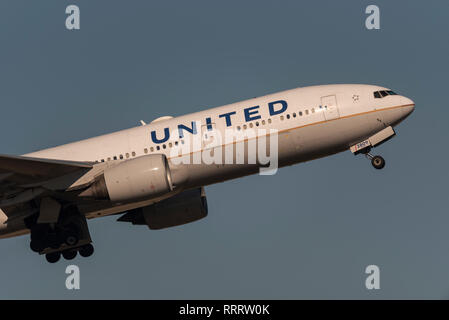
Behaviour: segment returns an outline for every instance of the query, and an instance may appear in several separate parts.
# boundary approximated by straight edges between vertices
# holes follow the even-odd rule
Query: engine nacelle
[[[207,216],[208,210],[206,196],[203,188],[197,188],[199,189],[188,190],[180,193],[170,198],[161,201],[152,205],[132,210],[127,213],[118,219],[118,221],[130,222],[136,225],[146,225],[151,229],[161,229],[185,224],[199,220]]]
[[[80,196],[92,197],[98,199],[107,199],[116,202],[118,202],[157,197],[173,190],[172,177],[165,154],[154,154],[152,155],[144,156],[122,162],[113,167],[105,169],[104,173],[96,179],[96,181],[85,191]]]

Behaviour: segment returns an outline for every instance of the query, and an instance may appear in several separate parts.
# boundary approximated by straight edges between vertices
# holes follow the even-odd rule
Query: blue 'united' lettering
[[[278,101],[269,102],[268,107],[269,115],[271,116],[278,115],[285,112],[288,106],[286,100],[276,100]],[[259,112],[260,105],[255,105],[257,106],[248,107],[243,110],[245,122],[253,121],[262,118]],[[190,127],[184,124],[178,124],[177,126],[179,138],[184,138],[184,131],[194,135],[198,133],[196,122],[192,121]],[[164,134],[163,138],[158,138],[158,134],[155,130],[151,131],[151,139],[153,143],[157,144],[161,144],[169,140],[170,136],[170,131],[168,127],[163,128]],[[218,115],[218,118],[224,118],[227,127],[232,126],[232,121],[231,117],[237,113],[236,111],[233,111]],[[205,120],[208,132],[213,129],[211,117],[207,117]]]

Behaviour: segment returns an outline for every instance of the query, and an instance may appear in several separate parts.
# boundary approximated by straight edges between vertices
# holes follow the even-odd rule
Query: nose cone
[[[415,108],[415,104],[414,101],[406,97],[402,97],[403,103],[402,114],[403,112],[403,118],[404,118],[408,116],[413,112]]]

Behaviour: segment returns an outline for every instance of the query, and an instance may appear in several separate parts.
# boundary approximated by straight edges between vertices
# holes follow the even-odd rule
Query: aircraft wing
[[[35,187],[44,182],[76,171],[89,169],[93,167],[93,163],[89,162],[80,162],[60,160],[45,159],[22,156],[18,156],[0,155],[0,205],[6,197],[7,199],[30,188]]]
[[[37,158],[22,156],[18,156],[0,155],[0,174],[4,174],[13,173],[32,177],[49,178],[55,177],[69,173],[81,168],[92,168],[93,164],[89,162],[80,162]]]

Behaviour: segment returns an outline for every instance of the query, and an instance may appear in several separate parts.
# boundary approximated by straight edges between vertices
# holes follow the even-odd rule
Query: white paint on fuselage
[[[155,130],[159,137],[163,136],[164,128],[168,127],[171,134],[176,131],[179,124],[190,126],[192,121],[201,121],[202,125],[206,125],[205,120],[209,116],[221,133],[227,128],[235,128],[236,126],[246,124],[243,109],[254,106],[260,106],[259,113],[263,119],[274,118],[274,122],[259,128],[274,129],[281,131],[318,122],[323,121],[323,113],[318,111],[321,97],[331,95],[336,95],[340,117],[348,116],[395,106],[414,104],[411,100],[401,96],[390,96],[380,99],[374,99],[373,92],[380,90],[389,90],[382,87],[367,85],[322,85],[289,90],[228,105],[190,114],[151,124],[120,131],[52,148],[26,154],[26,156],[54,159],[81,161],[98,161],[123,155],[125,159],[127,152],[132,157],[134,151],[136,157],[145,155],[144,149],[149,151],[151,147],[156,148],[157,144],[153,143],[150,137],[151,131]],[[268,103],[277,100],[285,100],[288,104],[287,110],[280,115],[270,116],[268,112]],[[310,113],[311,108],[315,108],[317,112],[304,116],[295,118],[288,121],[275,121],[282,115],[308,109]],[[231,116],[232,126],[228,127],[224,118],[219,118],[219,115],[234,111],[237,113]],[[164,153],[169,157],[170,149],[162,149],[156,153]],[[353,94],[358,96],[357,103],[352,100]],[[185,131],[185,135],[191,134]],[[180,140],[170,136],[176,140]]]
[[[279,133],[279,159],[281,166],[310,160],[348,149],[352,143],[357,143],[387,125],[396,125],[414,110],[414,101],[399,95],[392,95],[379,99],[374,98],[373,92],[390,89],[377,86],[367,85],[341,84],[337,85],[324,85],[293,89],[178,117],[159,121],[145,125],[60,146],[27,154],[26,156],[42,158],[79,161],[99,161],[123,155],[125,161],[127,153],[130,159],[152,153],[163,153],[170,157],[170,148],[156,150],[156,146],[151,139],[151,131],[155,130],[160,138],[167,126],[171,134],[176,131],[179,124],[190,126],[192,121],[201,121],[201,125],[206,125],[205,119],[210,117],[215,125],[215,129],[223,133],[225,129],[234,128],[248,124],[245,120],[244,109],[255,106],[260,106],[258,110],[262,120],[272,119],[271,123],[266,122],[260,129],[276,129]],[[189,187],[204,185],[238,177],[257,172],[254,166],[200,166],[193,166],[189,171],[190,178]],[[117,213],[144,205],[151,204],[152,200],[122,205],[111,205],[107,207],[81,210],[90,218]],[[324,108],[320,109],[321,97],[336,95],[339,117],[330,121],[326,120]],[[282,99],[287,102],[287,110],[280,115],[269,116],[268,103]],[[227,127],[225,119],[218,116],[233,111],[237,113],[231,116],[232,126]],[[6,217],[0,210],[0,234],[6,234],[2,222]],[[303,116],[290,117],[287,121],[286,115],[295,112],[297,116],[299,111],[303,111]],[[171,141],[179,140],[177,136],[171,136]],[[310,111],[308,115],[304,115],[306,110]],[[185,136],[191,134],[184,131]],[[315,112],[310,112],[313,107]],[[284,120],[279,119],[284,115]],[[154,152],[150,151],[153,146]]]

